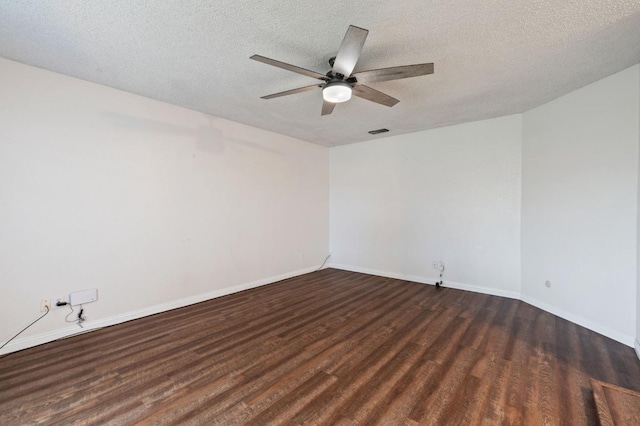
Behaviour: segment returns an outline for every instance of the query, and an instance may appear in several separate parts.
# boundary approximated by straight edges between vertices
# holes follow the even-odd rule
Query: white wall
[[[331,148],[330,157],[330,193],[332,266],[346,269],[404,278],[422,282],[434,283],[438,277],[431,264],[433,260],[443,260],[446,266],[444,280],[447,286],[481,291],[519,298],[520,286],[520,190],[521,116],[517,115],[404,135],[389,137],[380,140]]]
[[[328,252],[329,199],[328,152],[327,148],[31,67],[0,59],[0,298],[4,303],[0,315],[0,343],[5,341],[40,314],[40,299],[96,286],[100,301],[84,306],[90,329],[309,271],[320,265]],[[79,331],[78,326],[65,323],[66,308],[53,311],[2,351],[12,351]]]
[[[331,243],[332,265],[341,268],[432,283],[437,280],[437,271],[431,269],[431,260],[443,260],[446,264],[445,285],[518,298],[631,346],[640,332],[640,274],[639,181],[638,171],[640,136],[640,66],[635,66],[520,115],[518,115],[332,148],[330,156]]]
[[[638,197],[638,168],[639,66],[634,66],[525,113],[523,117],[522,186],[522,291],[524,300],[632,346],[636,320],[636,257]],[[545,280],[550,280],[551,288],[545,286]]]
[[[111,324],[312,270],[323,261],[329,246],[329,218],[333,266],[433,283],[438,277],[431,260],[446,262],[445,285],[522,299],[630,345],[640,334],[640,247],[638,166],[640,137],[640,66],[636,66],[523,114],[328,149],[312,144],[1,59],[0,61],[0,296],[5,303],[0,315],[0,343],[39,315],[39,300],[85,288],[98,287],[100,301],[86,306],[87,328]],[[77,326],[64,323],[66,309],[53,311],[1,352],[12,351],[77,332]]]
[[[636,330],[635,349],[638,357],[640,358],[640,167],[639,165],[638,182],[638,204],[637,227],[636,254],[636,283],[637,281],[636,290]],[[640,106],[638,108],[638,143],[640,147]],[[640,66],[637,75],[639,80],[638,85],[638,103],[640,104]]]

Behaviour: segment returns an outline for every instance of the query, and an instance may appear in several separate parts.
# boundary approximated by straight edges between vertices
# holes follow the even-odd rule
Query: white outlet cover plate
[[[67,298],[63,296],[58,295],[56,296],[51,296],[50,301],[51,299],[51,309],[54,310],[63,308],[67,307],[67,305],[59,306],[55,305],[58,300],[67,301]]]

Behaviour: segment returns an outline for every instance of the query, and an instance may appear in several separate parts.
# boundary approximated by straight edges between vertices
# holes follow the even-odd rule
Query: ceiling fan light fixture
[[[328,102],[335,103],[340,103],[345,102],[351,99],[352,93],[352,88],[350,84],[343,81],[336,81],[334,82],[329,82],[323,89],[323,99]]]

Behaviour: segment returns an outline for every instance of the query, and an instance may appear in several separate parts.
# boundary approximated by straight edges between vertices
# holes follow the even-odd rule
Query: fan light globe
[[[351,99],[352,91],[351,85],[345,82],[339,81],[337,82],[331,82],[326,85],[323,89],[323,99],[328,102],[334,103],[338,103],[345,102]]]

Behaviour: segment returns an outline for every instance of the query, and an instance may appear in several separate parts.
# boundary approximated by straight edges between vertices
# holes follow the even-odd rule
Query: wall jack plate
[[[57,306],[57,302],[67,302],[67,299],[63,296],[51,296],[51,309],[55,310],[67,307],[67,305],[59,306]]]

